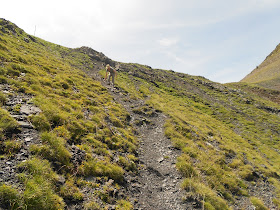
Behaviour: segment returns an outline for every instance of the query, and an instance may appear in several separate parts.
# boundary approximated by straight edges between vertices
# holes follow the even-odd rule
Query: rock
[[[160,158],[156,160],[160,163],[164,161],[164,159],[165,158],[161,157]]]
[[[21,121],[17,121],[20,126],[20,127],[24,128],[33,129],[33,125],[28,122]]]
[[[80,165],[85,158],[86,154],[84,150],[82,150],[78,147],[74,145],[72,145],[71,150],[72,155],[71,160],[71,162],[75,164],[76,165]]]
[[[22,105],[20,109],[20,112],[27,115],[40,113],[41,111],[39,108],[31,105]]]
[[[63,176],[59,176],[58,180],[57,181],[58,186],[59,185],[63,185],[65,182],[65,178]]]
[[[11,115],[13,118],[19,121],[23,121],[25,118],[24,119],[23,115]]]
[[[30,137],[26,137],[25,140],[27,142],[29,142],[33,139]]]
[[[25,37],[24,36],[24,41],[27,43],[29,43],[29,39]]]

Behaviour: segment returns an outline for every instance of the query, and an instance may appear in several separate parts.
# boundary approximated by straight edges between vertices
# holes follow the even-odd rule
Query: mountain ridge
[[[280,44],[278,44],[274,50],[270,53],[262,63],[258,66],[249,74],[242,79],[241,82],[251,83],[259,85],[263,87],[276,90],[280,90],[279,81],[280,83]]]
[[[238,209],[242,208],[277,209],[280,203],[280,147],[279,142],[280,118],[279,92],[244,83],[221,84],[213,82],[203,77],[193,76],[168,70],[153,69],[146,65],[117,62],[88,47],[72,49],[50,43],[36,37],[28,35],[24,31],[8,21],[0,19],[0,105],[0,156],[0,202],[2,208],[19,209],[27,208],[56,209],[183,209]],[[103,81],[106,63],[119,68],[115,89]],[[32,113],[27,107],[37,111]],[[4,176],[8,172],[11,176]]]

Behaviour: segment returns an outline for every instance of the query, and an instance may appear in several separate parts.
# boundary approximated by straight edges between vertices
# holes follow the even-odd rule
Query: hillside
[[[248,84],[238,83],[224,85],[210,81],[205,78],[165,70],[155,69],[145,65],[117,62],[108,58],[103,54],[87,47],[71,49],[51,43],[27,34],[13,23],[0,19],[0,172],[0,208],[7,209],[204,209],[276,209],[280,207],[280,132],[280,115],[279,92]],[[119,68],[115,89],[103,81],[106,63]]]
[[[266,58],[266,59],[249,74],[243,79],[240,81],[243,82],[256,84],[263,87],[280,91],[280,43]]]

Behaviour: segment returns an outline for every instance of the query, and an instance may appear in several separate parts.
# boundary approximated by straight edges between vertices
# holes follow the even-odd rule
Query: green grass
[[[18,179],[23,183],[25,187],[23,192],[19,192],[13,187],[8,185],[2,184],[0,187],[0,195],[2,203],[9,209],[64,209],[65,204],[60,196],[56,194],[55,184],[59,176],[52,170],[49,161],[43,160],[37,158],[33,158],[19,165],[23,173],[18,174]]]
[[[182,151],[182,155],[178,159],[176,164],[177,168],[186,179],[182,187],[186,190],[186,197],[196,197],[204,204],[206,209],[228,209],[237,196],[248,196],[247,186],[253,178],[253,171],[257,171],[267,177],[273,177],[280,169],[279,161],[280,156],[276,151],[280,146],[278,142],[279,118],[276,114],[267,111],[260,107],[271,107],[279,110],[279,105],[262,96],[268,95],[264,92],[252,94],[252,90],[242,86],[217,84],[203,78],[180,74],[167,71],[153,70],[153,75],[146,71],[144,66],[138,65],[136,70],[138,76],[134,77],[126,73],[119,74],[119,81],[117,85],[124,89],[135,98],[146,99],[141,91],[136,90],[141,85],[150,91],[147,102],[147,107],[151,106],[164,112],[169,118],[165,125],[165,135],[172,140],[174,146]],[[133,67],[123,63],[123,68],[132,71]],[[133,112],[144,114],[142,110],[136,108]]]
[[[115,154],[123,156],[136,153],[137,146],[137,140],[134,135],[134,131],[127,121],[128,114],[125,109],[115,102],[105,88],[97,81],[87,76],[83,71],[93,68],[95,64],[90,61],[90,57],[77,49],[71,49],[53,44],[36,37],[28,43],[23,39],[29,36],[20,29],[14,26],[17,36],[12,35],[0,19],[0,28],[4,27],[7,33],[1,33],[0,59],[1,63],[0,72],[0,83],[9,85],[16,94],[20,92],[33,95],[32,102],[42,110],[41,114],[30,116],[28,118],[40,133],[41,144],[32,144],[29,149],[33,156],[29,161],[48,163],[53,171],[62,175],[67,180],[58,190],[56,181],[51,181],[37,170],[32,172],[28,169],[26,173],[19,175],[23,182],[24,191],[23,195],[19,195],[14,199],[19,201],[17,205],[25,205],[27,209],[62,209],[71,199],[78,203],[84,202],[80,186],[71,178],[81,171],[85,171],[80,175],[83,180],[89,175],[93,175],[103,179],[111,178],[120,183],[123,183],[123,175],[126,170],[135,170],[131,161],[126,165],[114,163],[112,158]],[[21,145],[9,138],[18,129],[18,125],[8,112],[0,108],[0,125],[1,153],[12,155],[17,153]],[[71,149],[71,145],[76,145],[85,152],[85,157],[78,163],[72,160],[73,156]],[[103,208],[108,204],[99,202],[97,192],[88,206],[93,205],[93,200],[98,199],[97,207]],[[7,96],[1,92],[0,97],[0,104],[5,105]],[[21,188],[9,186],[4,188],[10,190],[20,192]],[[97,154],[104,161],[91,162]],[[15,112],[19,111],[20,105],[13,107]],[[94,186],[97,184],[93,181],[87,185]],[[117,202],[117,198],[111,198],[113,203]],[[47,203],[42,207],[44,199]],[[101,187],[106,183],[100,182]],[[109,117],[110,122],[106,121]],[[5,205],[12,205],[7,203]]]
[[[256,210],[268,210],[267,206],[266,208],[265,206],[263,202],[264,201],[262,201],[255,197],[251,197],[250,199],[252,203],[256,208]]]
[[[9,139],[11,134],[15,132],[19,129],[19,126],[15,119],[13,119],[7,111],[1,108],[0,109],[0,138],[1,142],[5,140],[5,139]]]
[[[280,64],[279,53],[280,45],[278,45],[272,53],[255,69],[243,79],[242,78],[242,82],[253,83],[251,84],[256,84],[259,86],[274,89],[279,91],[280,89],[279,83],[280,79],[280,73],[279,68]]]
[[[14,209],[18,208],[21,204],[20,205],[19,192],[17,190],[10,186],[9,185],[1,184],[0,187],[0,200],[3,207]]]
[[[124,176],[124,170],[119,166],[115,164],[111,164],[110,162],[106,161],[99,161],[95,159],[93,159],[85,162],[81,165],[78,172],[86,177],[91,176],[96,176],[107,177],[114,180],[119,183],[122,183],[124,179],[123,174]]]
[[[129,172],[137,176],[137,149],[138,141],[134,134],[135,130],[128,121],[129,115],[124,107],[114,101],[108,92],[99,82],[88,76],[85,72],[96,68],[97,61],[91,59],[89,54],[80,49],[71,49],[50,43],[36,37],[27,44],[23,39],[28,35],[16,27],[17,37],[8,32],[1,36],[0,57],[0,83],[9,85],[17,93],[32,94],[34,104],[42,110],[40,114],[28,117],[39,133],[43,144],[32,144],[29,149],[33,156],[24,164],[19,166],[24,171],[17,176],[22,182],[22,188],[2,184],[0,188],[1,201],[5,207],[35,209],[61,209],[68,205],[69,200],[88,209],[104,208],[111,203],[120,209],[132,209],[126,197],[120,200],[110,195],[113,189],[118,189],[124,182],[125,173]],[[185,177],[182,186],[187,200],[196,198],[205,209],[229,209],[238,198],[251,196],[251,201],[258,209],[263,207],[262,198],[249,195],[247,188],[255,178],[253,172],[261,174],[275,186],[275,204],[279,203],[280,193],[279,171],[280,167],[279,142],[280,118],[273,110],[280,110],[278,92],[241,83],[224,85],[212,82],[204,78],[169,71],[154,69],[137,64],[122,64],[116,83],[116,88],[121,88],[123,94],[127,95],[127,100],[140,99],[145,101],[146,105],[132,108],[134,113],[150,117],[156,116],[157,112],[163,112],[168,118],[165,124],[165,134],[176,148],[180,149],[182,154],[177,159],[176,168]],[[21,146],[11,138],[11,134],[18,130],[18,125],[8,112],[0,108],[0,127],[1,153],[15,155]],[[72,145],[76,146],[86,154],[78,163],[73,161]],[[6,94],[0,93],[0,105],[6,104]],[[62,176],[66,181],[59,186],[58,180]],[[94,189],[94,193],[90,196],[85,193],[90,189]],[[100,68],[100,74],[104,76],[105,70]],[[16,106],[13,111],[19,110],[21,106]],[[111,179],[112,185],[105,184]],[[0,25],[4,22],[0,18]]]

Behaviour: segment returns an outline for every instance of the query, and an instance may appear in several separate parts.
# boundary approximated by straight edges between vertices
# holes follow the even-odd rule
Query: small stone
[[[25,140],[27,142],[29,142],[33,139],[30,137],[26,137]]]
[[[24,119],[25,118],[21,115],[11,115],[12,117],[19,121],[23,121]]]
[[[163,162],[164,158],[162,157],[157,160],[159,163]]]
[[[25,37],[24,36],[24,41],[28,43],[29,43],[29,39]]]
[[[21,154],[20,154],[15,155],[18,156],[16,158],[17,160],[21,160],[22,159]]]
[[[11,165],[13,163],[9,161],[6,162],[7,165]]]
[[[63,185],[65,182],[65,178],[63,176],[59,176],[58,180],[57,180],[60,185]]]

